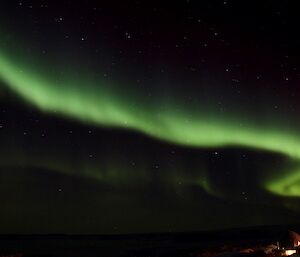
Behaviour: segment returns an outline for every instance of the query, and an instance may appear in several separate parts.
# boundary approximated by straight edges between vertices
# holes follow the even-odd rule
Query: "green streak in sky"
[[[295,135],[287,134],[274,130],[266,130],[249,126],[240,127],[239,123],[231,120],[227,121],[225,117],[221,120],[208,119],[202,116],[200,111],[192,115],[183,110],[179,112],[173,111],[173,106],[167,106],[165,109],[155,108],[148,107],[144,108],[142,101],[139,106],[132,107],[130,102],[126,102],[126,96],[122,100],[117,94],[117,92],[108,92],[107,87],[104,91],[101,86],[94,87],[89,81],[72,81],[72,79],[64,81],[55,81],[38,75],[22,66],[15,65],[0,55],[0,77],[10,89],[18,94],[26,100],[44,111],[52,112],[81,120],[90,123],[101,125],[118,127],[128,129],[133,129],[154,137],[174,143],[188,146],[203,147],[242,146],[272,151],[285,154],[291,157],[300,158],[300,138]]]
[[[192,113],[188,112],[186,108],[172,104],[157,107],[155,99],[152,104],[147,103],[133,95],[120,93],[120,88],[106,84],[98,80],[81,77],[75,79],[66,75],[56,78],[52,76],[43,75],[32,67],[27,66],[0,52],[0,79],[13,91],[27,101],[43,111],[76,119],[86,123],[135,130],[155,138],[177,144],[196,147],[224,147],[228,146],[245,147],[270,151],[283,154],[293,159],[300,160],[300,138],[298,134],[274,128],[267,128],[249,123],[241,126],[238,120],[228,116],[221,117],[210,115],[215,118],[207,118],[204,110],[196,110]],[[266,188],[272,192],[282,195],[295,196],[300,196],[300,173],[292,171],[289,175],[283,174],[283,179],[266,183]]]
[[[267,182],[265,186],[268,190],[275,193],[279,195],[293,197],[299,197],[300,195],[300,167],[297,168],[299,169],[289,170],[287,171],[286,175],[277,179],[274,179]]]

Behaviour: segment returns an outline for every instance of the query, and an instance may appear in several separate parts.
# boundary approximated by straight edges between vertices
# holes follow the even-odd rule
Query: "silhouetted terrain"
[[[258,256],[267,256],[261,249],[268,246],[274,244],[278,241],[283,245],[288,244],[288,229],[293,229],[297,231],[297,227],[274,226],[272,227],[260,227],[240,229],[187,233],[170,233],[135,235],[33,235],[4,235],[0,236],[0,256],[60,256],[71,257],[114,256],[199,256],[208,257],[220,255],[221,256],[247,256],[251,257]]]

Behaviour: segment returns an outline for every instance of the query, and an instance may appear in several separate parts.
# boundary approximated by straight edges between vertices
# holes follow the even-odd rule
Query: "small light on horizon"
[[[289,256],[295,254],[296,254],[297,251],[295,250],[286,250],[285,252],[285,256]]]

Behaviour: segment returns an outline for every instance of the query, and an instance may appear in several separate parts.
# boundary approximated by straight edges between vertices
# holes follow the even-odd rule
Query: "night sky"
[[[203,1],[190,0],[170,1],[48,1],[2,0],[0,4],[0,233],[48,233],[105,234],[196,231],[264,225],[291,224],[300,223],[300,83],[299,18],[298,9],[289,1],[270,0],[252,1],[215,0]]]

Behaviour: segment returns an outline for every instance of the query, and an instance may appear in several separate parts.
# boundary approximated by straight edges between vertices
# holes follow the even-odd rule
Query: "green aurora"
[[[297,133],[282,129],[267,129],[263,126],[255,125],[249,121],[241,127],[239,118],[234,116],[206,115],[200,108],[191,113],[182,105],[174,103],[162,106],[152,103],[130,93],[121,93],[120,87],[113,85],[106,85],[105,82],[91,76],[78,76],[74,79],[71,75],[64,74],[60,77],[50,76],[45,72],[40,72],[40,67],[29,65],[20,57],[16,58],[1,49],[0,56],[0,78],[3,84],[26,101],[43,111],[75,119],[87,124],[119,128],[137,131],[154,138],[178,145],[200,148],[232,147],[254,149],[281,154],[293,162],[300,163],[300,138]],[[276,179],[271,175],[262,182],[263,188],[275,194],[283,196],[300,196],[300,164],[292,169],[282,172]],[[209,193],[213,193],[211,187],[204,181],[200,186]],[[52,63],[50,67],[59,67]],[[79,70],[73,69],[80,74]]]

